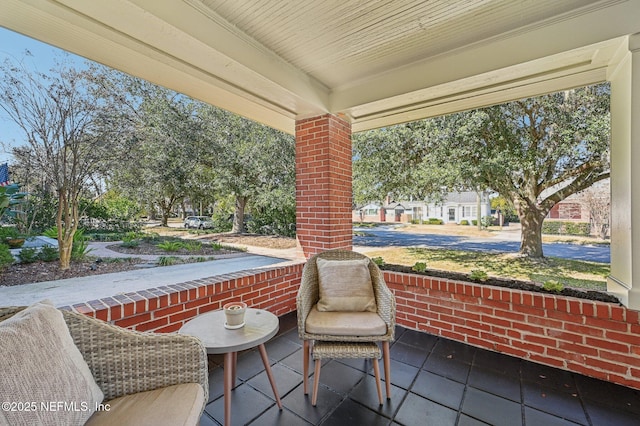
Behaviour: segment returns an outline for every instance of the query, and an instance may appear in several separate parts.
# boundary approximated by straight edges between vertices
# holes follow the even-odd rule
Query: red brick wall
[[[403,326],[548,365],[640,389],[640,324],[639,313],[614,304],[458,282],[407,274],[384,272],[385,280],[396,296],[397,308],[397,323]],[[219,308],[229,300],[242,300],[252,307],[266,309],[279,316],[294,311],[303,265],[298,265],[242,272],[111,297],[72,306],[76,311],[105,320],[123,327],[142,331],[171,332],[178,330],[187,320],[201,313]]]
[[[640,326],[639,313],[618,305],[574,298],[430,278],[415,275],[385,272],[385,280],[396,296],[398,324],[411,328],[540,363],[640,389]]]
[[[306,258],[319,252],[331,249],[352,249],[352,167],[351,129],[349,123],[335,116],[327,114],[322,116],[296,121],[296,211],[297,237]]]
[[[120,326],[139,331],[172,332],[179,330],[186,321],[200,314],[213,310],[219,309],[228,301],[244,301],[250,307],[268,310],[278,316],[297,310],[295,300],[299,286],[303,264],[256,271],[246,271],[135,292],[66,307]]]

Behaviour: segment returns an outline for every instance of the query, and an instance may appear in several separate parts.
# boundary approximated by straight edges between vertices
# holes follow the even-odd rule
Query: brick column
[[[352,162],[351,129],[350,123],[338,117],[328,114],[302,120],[296,121],[296,206],[297,240],[306,259],[319,252],[332,249],[352,249]]]

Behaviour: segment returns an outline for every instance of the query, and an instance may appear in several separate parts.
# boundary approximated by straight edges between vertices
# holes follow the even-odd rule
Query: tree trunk
[[[244,221],[245,209],[248,197],[240,196],[236,196],[234,217],[233,224],[232,233],[236,233],[241,234],[245,232],[244,225]]]
[[[519,212],[521,227],[521,238],[520,253],[531,258],[543,258],[542,239],[542,226],[545,215],[538,211],[527,210],[529,211]]]
[[[78,223],[78,210],[77,201],[67,194],[67,188],[63,187],[59,192],[58,201],[59,201],[56,224],[58,230],[57,234],[59,257],[59,269],[66,270],[70,269],[70,265],[74,235],[77,229]]]

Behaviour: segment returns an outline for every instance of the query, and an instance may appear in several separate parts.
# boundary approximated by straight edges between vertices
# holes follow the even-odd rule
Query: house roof
[[[165,1],[151,0],[4,0],[0,25],[293,134],[296,119],[328,113],[339,115],[351,121],[354,132],[497,103],[607,80],[608,73],[619,62],[629,42],[628,35],[640,32],[640,0],[547,0],[525,1],[503,0],[383,0],[379,1],[201,0]]]

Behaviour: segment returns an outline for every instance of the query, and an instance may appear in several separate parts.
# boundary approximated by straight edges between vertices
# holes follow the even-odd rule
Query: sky
[[[45,72],[54,66],[54,58],[58,55],[65,51],[49,45],[0,27],[0,62],[4,62],[7,59],[18,61],[23,60],[28,69],[36,71]],[[5,145],[18,146],[26,144],[25,137],[21,130],[9,119],[4,111],[0,110],[0,141]],[[11,153],[5,152],[10,150],[0,145],[0,164],[7,162],[11,162]],[[78,56],[69,54],[69,60],[73,62],[78,62],[78,66],[86,60]],[[25,56],[25,50],[28,50],[32,56]]]

